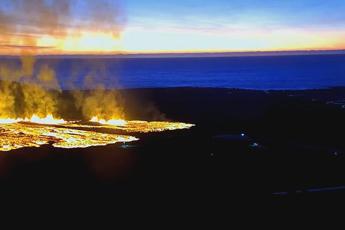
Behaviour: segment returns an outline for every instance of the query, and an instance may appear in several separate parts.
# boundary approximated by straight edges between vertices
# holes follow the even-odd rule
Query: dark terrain
[[[237,204],[241,206],[247,203],[261,202],[278,207],[293,203],[321,202],[345,196],[345,144],[344,140],[345,120],[345,88],[299,91],[262,91],[227,89],[188,88],[168,88],[164,89],[135,89],[122,91],[130,117],[136,119],[169,119],[197,124],[192,129],[159,133],[139,134],[140,141],[124,145],[120,144],[82,149],[59,149],[48,146],[23,149],[0,153],[0,188],[3,195],[8,199],[30,200],[49,204],[58,200],[78,200],[82,203],[113,204],[135,204],[144,203],[149,206],[156,205],[167,208],[171,206],[186,207],[211,206],[215,208]]]

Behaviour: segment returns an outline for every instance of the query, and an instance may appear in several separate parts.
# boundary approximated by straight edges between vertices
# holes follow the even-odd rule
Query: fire
[[[66,122],[66,121],[62,119],[58,119],[54,118],[52,114],[50,114],[45,117],[39,117],[39,116],[34,114],[30,119],[24,119],[25,122],[28,122],[40,124],[48,124],[52,125],[65,124]]]
[[[27,147],[37,147],[47,144],[61,148],[83,148],[91,146],[98,146],[139,140],[135,136],[115,134],[115,132],[128,133],[145,132],[159,132],[167,130],[185,129],[194,126],[190,124],[173,122],[126,121],[115,116],[124,113],[120,97],[116,91],[112,90],[97,81],[99,74],[101,78],[106,72],[106,65],[96,62],[90,66],[92,68],[81,83],[82,88],[89,89],[96,89],[93,91],[73,90],[71,103],[76,111],[84,117],[90,117],[97,114],[89,123],[68,122],[63,119],[57,118],[49,113],[60,112],[60,105],[66,106],[70,104],[65,102],[65,94],[53,67],[50,62],[44,63],[36,60],[36,55],[44,54],[88,53],[92,54],[105,53],[116,53],[122,49],[121,33],[123,22],[123,18],[117,4],[107,4],[109,1],[87,1],[81,5],[86,14],[75,21],[72,20],[74,5],[68,3],[73,1],[50,0],[48,5],[44,0],[34,1],[12,1],[11,7],[4,11],[0,6],[0,52],[4,51],[9,54],[20,54],[19,62],[15,64],[6,61],[0,65],[0,151],[7,151]],[[110,116],[109,121],[103,118]],[[73,83],[72,77],[69,83]]]
[[[51,114],[50,114],[45,117],[41,117],[35,114],[34,114],[30,117],[32,118],[0,118],[0,124],[10,124],[22,122],[27,122],[31,123],[44,124],[56,125],[68,123],[65,120],[61,119],[57,119]]]
[[[7,118],[0,118],[0,124],[11,124],[16,123],[22,121],[22,119]]]
[[[92,117],[90,121],[93,122],[99,123],[105,125],[122,126],[124,126],[128,123],[125,120],[121,119],[109,119],[111,120],[100,119],[96,116],[95,116],[93,117]]]

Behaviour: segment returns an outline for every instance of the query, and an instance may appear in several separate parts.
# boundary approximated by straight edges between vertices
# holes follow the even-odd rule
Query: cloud
[[[119,36],[123,26],[124,20],[122,9],[118,8],[117,1],[103,0],[94,1],[92,0],[75,1],[67,0],[1,0],[0,7],[0,43],[3,48],[23,49],[23,51],[32,49],[33,52],[44,49],[52,49],[51,45],[43,45],[38,44],[42,39],[49,37],[62,42],[66,38],[82,36],[87,32],[106,32],[115,36]]]

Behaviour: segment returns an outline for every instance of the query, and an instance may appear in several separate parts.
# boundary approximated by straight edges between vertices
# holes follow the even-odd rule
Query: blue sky
[[[147,20],[161,22],[167,22],[178,25],[182,27],[185,25],[200,27],[199,22],[207,23],[206,25],[222,26],[232,24],[250,25],[277,26],[287,27],[291,26],[296,27],[341,27],[345,27],[345,0],[339,0],[260,0],[215,0],[211,1],[199,0],[185,0],[165,1],[143,0],[127,0],[125,3],[130,24],[143,23]]]
[[[140,34],[148,40],[154,39],[152,34],[156,34],[162,47],[169,47],[169,42],[176,43],[176,39],[185,40],[191,46],[191,50],[209,51],[226,50],[224,51],[299,49],[335,49],[343,46],[341,42],[345,35],[345,0],[331,0],[327,1],[321,0],[267,0],[263,1],[255,0],[215,0],[211,1],[195,0],[158,1],[150,0],[125,0],[127,19],[127,30],[136,30],[136,35]],[[175,44],[166,50],[172,51],[176,49],[187,50],[186,46]],[[167,36],[171,36],[172,40],[166,39]],[[153,49],[153,44],[146,49]]]
[[[64,21],[66,27],[72,27],[79,23],[86,24],[82,33],[84,37],[80,43],[73,33],[74,39],[68,38],[68,45],[62,45],[61,41],[57,42],[48,35],[41,39],[39,44],[47,44],[59,46],[62,50],[68,51],[74,47],[79,51],[85,50],[87,45],[97,50],[116,52],[150,53],[155,52],[195,52],[240,51],[289,50],[332,49],[345,49],[345,0],[222,0],[177,0],[173,1],[143,0],[123,0],[119,1],[107,0],[0,0],[0,18],[9,15],[16,19],[20,15],[26,21],[30,21],[25,11],[21,12],[12,11],[13,2],[38,2],[42,1],[46,4],[63,1],[72,2],[68,19]],[[38,32],[40,24],[30,27],[32,33]],[[116,30],[117,38],[110,38],[107,34]],[[12,26],[21,28],[18,20],[12,20]],[[47,33],[41,29],[40,33]],[[96,45],[103,42],[103,46]],[[37,26],[36,30],[31,28]]]

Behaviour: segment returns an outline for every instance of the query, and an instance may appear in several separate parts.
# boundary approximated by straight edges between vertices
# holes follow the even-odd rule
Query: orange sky
[[[345,49],[345,33],[334,31],[307,31],[309,32],[291,30],[277,31],[266,33],[260,30],[256,31],[237,33],[232,34],[222,31],[214,32],[172,31],[159,31],[141,30],[128,28],[122,32],[120,36],[116,36],[105,32],[82,32],[75,35],[60,36],[43,35],[31,37],[29,43],[26,36],[13,36],[7,41],[7,45],[0,48],[0,54],[20,54],[24,52],[30,52],[36,54],[99,54],[103,53],[107,54],[126,53],[156,53],[217,52],[260,51],[304,50],[328,50]],[[3,35],[1,40],[7,40]]]
[[[146,4],[132,0],[127,1],[127,11],[113,1],[103,0],[98,1],[86,0],[82,1],[85,5],[71,6],[69,0],[50,0],[53,5],[48,5],[46,0],[4,0],[0,5],[0,54],[15,55],[26,53],[37,54],[106,54],[129,53],[172,53],[217,52],[266,51],[311,50],[334,50],[345,49],[345,30],[342,25],[343,17],[338,15],[345,4],[328,9],[324,3],[319,2],[320,7],[311,9],[312,1],[306,0],[303,4],[299,1],[291,0],[291,4],[269,2],[260,9],[259,5],[251,5],[254,1],[243,2],[234,0],[228,1],[218,0],[221,7],[212,10],[215,6],[208,2],[208,10],[201,8],[197,11],[170,3],[160,7],[170,7],[172,13],[160,14],[150,0],[145,0]],[[309,10],[299,11],[303,5]],[[296,14],[291,15],[292,9]],[[227,6],[232,7],[225,11]]]

